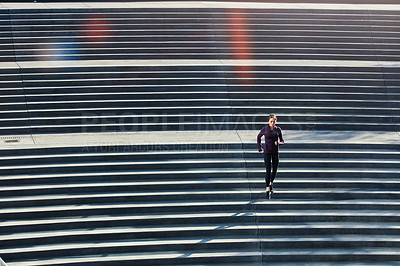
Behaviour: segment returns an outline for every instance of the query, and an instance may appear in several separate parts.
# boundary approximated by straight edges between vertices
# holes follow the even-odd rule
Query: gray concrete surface
[[[256,143],[256,137],[259,131],[161,131],[157,132],[129,132],[123,133],[59,134],[46,134],[27,136],[14,136],[10,137],[6,136],[0,137],[0,149],[18,149],[48,147],[84,146],[127,145],[172,144],[223,143]],[[400,144],[400,135],[395,132],[375,132],[337,131],[287,131],[283,130],[285,143],[305,143],[307,144],[320,143],[357,144]]]
[[[116,66],[211,66],[245,65],[254,66],[291,66],[300,65],[304,66],[333,67],[400,67],[400,62],[394,61],[379,61],[331,60],[190,60],[161,60],[155,59],[157,60],[71,60],[67,61],[63,60],[57,61],[42,61],[12,62],[0,62],[0,68],[8,69],[13,68],[30,68],[67,67],[71,66],[76,67]]]
[[[154,7],[173,8],[273,8],[310,9],[325,9],[329,10],[333,9],[338,10],[400,10],[400,5],[394,4],[345,4],[295,3],[271,3],[249,2],[221,2],[203,1],[189,2],[182,1],[176,2],[172,1],[146,2],[112,2],[114,1],[106,2],[52,2],[50,1],[42,3],[43,2],[34,3],[32,0],[31,3],[14,3],[10,1],[6,2],[0,3],[0,8],[7,9],[31,9],[35,8],[39,9],[70,8],[150,8]]]

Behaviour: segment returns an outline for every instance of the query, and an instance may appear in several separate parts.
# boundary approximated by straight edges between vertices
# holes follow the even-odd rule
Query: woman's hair
[[[276,119],[274,120],[277,121],[277,116],[274,114],[270,114],[268,118],[268,121],[272,118]]]

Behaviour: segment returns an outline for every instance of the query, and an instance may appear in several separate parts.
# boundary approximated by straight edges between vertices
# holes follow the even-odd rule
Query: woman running
[[[266,191],[267,199],[271,199],[271,195],[273,192],[273,183],[276,176],[278,166],[279,162],[279,147],[277,146],[284,144],[281,128],[276,126],[277,118],[275,114],[270,114],[268,120],[269,125],[261,129],[257,137],[257,143],[259,152],[264,152],[264,160],[266,168],[266,178],[265,176],[266,184]],[[265,139],[264,150],[261,145],[261,139],[263,135]],[[271,160],[272,162],[272,175],[271,172]]]

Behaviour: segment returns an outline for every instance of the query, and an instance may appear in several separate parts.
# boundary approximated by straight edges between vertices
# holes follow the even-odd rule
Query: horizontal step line
[[[312,43],[313,44],[338,45],[336,44],[349,45],[366,45],[370,46],[374,43],[368,42],[351,42],[347,41],[333,42],[324,41],[324,42],[297,40],[293,40],[289,41],[285,40],[270,41],[266,40],[256,40],[252,40],[235,42],[227,40],[221,40],[215,43],[221,44],[219,46],[215,46],[215,48],[234,43],[241,44],[273,44],[278,46],[276,47],[283,47],[277,44],[299,44],[303,45]],[[112,40],[95,42],[102,45],[111,44],[179,44],[210,44],[210,41],[205,41],[200,39],[198,40],[178,40],[174,41],[166,40],[160,40],[156,41],[150,40],[141,41],[139,40],[122,40],[114,41]],[[26,43],[14,43],[15,47],[22,46],[34,45],[41,46],[49,43],[47,42],[39,42],[39,41],[48,39],[54,36],[49,36],[47,37],[36,37],[32,42]],[[118,35],[114,36],[109,36],[107,37],[124,39],[125,38],[144,37],[169,37],[164,35]],[[383,40],[387,39],[390,40],[394,38],[369,36],[364,37],[362,36],[358,37],[356,36],[352,39],[379,39]],[[276,38],[283,37],[296,37],[300,38],[303,37],[316,38],[319,36],[301,36],[269,35],[267,36]],[[206,35],[201,35],[201,37],[207,37],[213,39],[216,37],[227,38],[232,36],[228,35],[219,35],[210,34]],[[53,40],[52,44],[59,45],[68,45],[73,43],[60,40]],[[393,46],[397,47],[399,43],[391,43],[393,42],[385,43],[382,42],[374,44],[379,46]],[[83,39],[74,43],[79,43],[81,44],[87,45],[94,44]],[[188,37],[188,35],[168,35],[171,37],[175,37],[180,39]],[[25,40],[33,37],[14,37],[17,39]],[[9,40],[9,38],[4,38],[0,37],[0,40]],[[7,46],[10,44],[5,42],[1,46]],[[400,33],[400,32],[383,32],[386,33]],[[199,37],[199,35],[193,35],[190,37]],[[328,36],[332,38],[337,37],[337,36]],[[74,36],[78,38],[84,36]],[[164,31],[166,29],[159,29]],[[347,37],[345,36],[339,36],[340,37]],[[64,37],[63,35],[58,37]],[[73,37],[72,35],[67,37]]]
[[[104,54],[106,50],[111,50],[116,52],[121,51],[128,50],[132,51],[131,54],[135,54],[135,50],[144,50],[144,47],[118,47],[88,48],[84,47],[80,48],[71,47],[57,48],[45,48],[41,47],[27,48],[19,48],[15,47],[16,56],[26,56],[18,53],[27,52],[31,52],[33,53],[39,51],[44,52],[38,56],[46,55],[45,52],[49,52],[70,50],[74,50],[75,53],[73,55],[85,54],[84,51],[99,51],[99,53],[87,54],[88,55]],[[374,49],[364,48],[341,48],[333,47],[335,48],[304,47],[263,47],[251,46],[246,42],[247,49],[259,50],[263,50],[267,51],[272,50],[282,50],[283,53],[285,49],[288,50],[287,53],[293,53],[290,51],[302,52],[304,53],[309,50],[313,51],[315,53],[318,51],[334,51],[343,56],[340,52],[349,51],[353,51],[352,55],[357,55],[356,52],[372,51]],[[175,50],[179,49],[186,50],[201,50],[205,49],[210,51],[214,51],[219,54],[227,54],[226,52],[220,53],[220,47],[199,46],[197,47],[185,47],[176,46],[172,47],[145,47],[146,54],[159,54],[161,52],[169,54],[168,50]],[[396,52],[400,51],[400,47],[397,49],[379,49],[379,55],[384,55],[383,52]],[[262,52],[251,51],[251,53],[255,54],[259,54]],[[241,52],[238,51],[232,51],[231,53],[237,54]],[[198,54],[206,54],[208,53],[200,51]],[[189,52],[182,51],[181,54],[185,54]],[[277,54],[276,53],[267,53],[270,54]],[[9,52],[14,51],[12,50],[8,50]],[[143,52],[138,52],[141,54]]]
[[[192,208],[196,207],[219,206],[236,206],[239,208],[243,205],[255,204],[257,206],[269,205],[270,203],[263,201],[256,201],[252,202],[246,201],[227,201],[222,200],[218,201],[214,201],[210,202],[206,201],[198,202],[183,201],[175,202],[165,202],[143,203],[127,204],[125,203],[121,204],[115,203],[104,205],[106,204],[97,204],[65,205],[55,206],[35,207],[5,208],[0,211],[3,214],[23,213],[46,212],[52,212],[56,211],[59,212],[85,210],[95,210],[123,208],[169,208],[188,207]],[[281,210],[287,207],[302,206],[326,205],[329,206],[342,206],[343,211],[348,206],[352,206],[356,205],[361,207],[374,206],[381,206],[379,205],[397,207],[400,203],[389,200],[381,200],[377,201],[357,199],[359,200],[339,201],[328,201],[324,200],[304,201],[299,200],[293,201],[284,201],[274,200],[273,204],[276,206],[280,206]]]
[[[284,256],[285,258],[293,256],[304,256],[304,249],[287,251],[288,249],[280,251],[278,250],[258,252],[245,251],[229,252],[208,252],[204,251],[190,252],[190,253],[183,251],[164,252],[160,253],[155,252],[143,254],[109,254],[106,256],[101,257],[101,263],[125,261],[130,261],[132,264],[135,261],[150,260],[159,260],[178,259],[198,259],[212,261],[218,258],[228,258],[233,261],[241,257],[255,257],[261,260],[261,256]],[[333,256],[337,257],[342,256],[398,256],[398,250],[378,249],[369,248],[367,249],[352,251],[350,255],[348,249],[330,249],[314,250],[311,254],[308,250],[307,256],[311,258],[314,256]],[[83,257],[70,257],[45,260],[36,260],[35,265],[55,265],[69,263],[79,263],[83,264],[88,263],[98,263],[100,260],[98,256],[92,257],[87,256]],[[11,266],[30,266],[32,262],[17,262],[15,263],[7,263]]]
[[[107,96],[130,95],[182,95],[213,94],[220,95],[218,94],[227,95],[243,95],[241,94],[252,95],[254,94],[259,95],[275,95],[279,93],[280,95],[291,94],[312,95],[336,95],[351,96],[355,95],[372,96],[400,96],[400,93],[382,92],[363,92],[365,93],[357,92],[327,92],[305,91],[298,92],[296,91],[291,92],[279,91],[267,91],[269,92],[261,91],[248,91],[244,92],[238,91],[172,91],[174,92],[166,91],[153,91],[151,92],[115,92],[111,93],[105,92],[81,93],[57,93],[35,94],[30,94],[26,93],[25,95],[16,94],[12,95],[1,95],[0,98],[21,97],[21,98],[30,97],[54,97],[77,96]],[[296,78],[290,78],[293,80]],[[272,78],[267,80],[273,80]],[[400,82],[400,78],[398,81]]]
[[[352,242],[360,242],[358,243],[367,242],[400,242],[400,238],[393,236],[376,236],[372,235],[366,236],[350,236],[342,235],[340,236],[315,236],[279,237],[257,238],[244,237],[240,238],[235,237],[227,238],[204,237],[200,238],[171,239],[157,240],[128,240],[115,242],[105,241],[98,243],[83,243],[65,244],[43,245],[39,245],[32,247],[11,248],[0,250],[1,254],[8,253],[34,252],[49,251],[53,251],[69,249],[105,248],[110,247],[140,247],[155,246],[178,245],[184,245],[211,244],[226,244],[249,243],[269,242],[276,243],[294,243],[298,242],[302,243],[311,241],[315,243],[327,243],[332,242],[336,243],[345,242],[347,243]]]
[[[29,190],[54,189],[86,188],[122,187],[135,186],[135,187],[148,186],[156,186],[160,187],[167,185],[200,185],[209,184],[210,186],[218,184],[246,184],[250,183],[246,178],[228,179],[214,179],[208,178],[203,180],[186,180],[182,181],[180,180],[137,182],[116,182],[88,183],[64,184],[54,185],[48,184],[50,185],[6,186],[1,187],[3,192],[10,191],[25,191]],[[306,183],[319,184],[317,183],[326,184],[344,184],[349,183],[354,184],[354,186],[362,184],[392,184],[390,185],[400,184],[400,181],[392,180],[359,180],[361,179],[353,180],[350,179],[344,180],[337,179],[333,180],[327,180],[324,182],[317,180],[303,180],[300,182]],[[283,184],[288,183],[297,183],[301,181],[293,180],[285,178],[280,180],[279,183]],[[250,181],[253,183],[256,181]]]
[[[29,212],[50,211],[87,210],[117,208],[155,208],[192,207],[215,206],[236,206],[252,204],[261,206],[266,205],[270,205],[271,203],[264,201],[245,201],[241,200],[237,201],[228,200],[211,201],[185,201],[181,200],[178,202],[171,201],[165,202],[139,203],[134,203],[130,204],[124,203],[96,204],[66,205],[53,206],[35,207],[4,208],[0,211],[0,213],[18,213]],[[343,207],[356,205],[365,206],[377,206],[381,205],[397,207],[400,203],[400,202],[389,200],[379,199],[379,201],[363,199],[334,201],[324,200],[304,201],[300,200],[292,201],[279,201],[279,199],[274,199],[273,205],[280,206],[283,208],[295,206],[321,205],[338,206],[343,206]],[[291,183],[287,180],[280,180],[279,183]],[[310,180],[306,183],[312,183]],[[259,188],[256,192],[260,192]],[[338,182],[342,182],[340,179]],[[374,182],[378,184],[378,181]],[[347,179],[346,181],[350,183]]]
[[[246,27],[257,26],[272,26],[295,27],[320,27],[337,29],[349,27],[365,28],[365,31],[373,31],[376,29],[388,29],[392,28],[396,29],[396,25],[399,21],[398,18],[394,19],[369,20],[361,22],[360,20],[352,19],[342,19],[298,18],[255,18],[243,19],[243,21],[233,21],[228,19],[210,18],[201,17],[199,22],[197,18],[159,18],[153,17],[151,18],[116,18],[108,19],[106,23],[93,23],[88,27],[87,23],[93,22],[93,19],[88,18],[82,19],[59,19],[55,18],[43,19],[12,19],[12,28],[17,33],[19,28],[28,27],[32,28],[49,27],[79,27],[83,32],[98,31],[95,27],[114,27],[123,26],[127,27],[131,26],[138,27],[142,26],[151,27],[156,30],[159,25],[161,30],[167,24],[173,26],[182,26],[182,30],[188,30],[188,26],[204,26],[204,30],[212,31],[213,28],[219,31],[218,27],[223,26],[230,27],[233,32],[232,26]],[[99,31],[109,32],[115,30],[103,29]],[[149,20],[155,21],[149,23]],[[340,22],[335,24],[334,22]]]
[[[151,227],[118,228],[95,228],[91,230],[82,230],[78,229],[72,230],[43,232],[17,233],[10,235],[0,235],[0,240],[10,240],[14,239],[17,240],[29,238],[48,237],[96,235],[119,233],[141,233],[145,232],[158,233],[174,231],[179,232],[185,231],[192,232],[211,230],[227,230],[218,224],[212,225],[184,225],[159,227],[155,226]],[[257,226],[255,225],[231,225],[228,230],[254,230],[258,228],[265,230],[306,229],[365,229],[365,230],[372,229],[400,229],[398,224],[387,223],[383,224],[359,223],[348,222],[344,223],[340,222],[333,223],[309,223],[305,225],[296,223],[280,224],[272,224],[270,225],[261,223]]]
[[[255,169],[234,168],[230,169],[225,168],[223,169],[203,169],[194,171],[192,170],[172,170],[167,172],[163,171],[135,171],[137,172],[128,171],[120,172],[122,171],[117,171],[102,173],[88,173],[86,172],[70,174],[63,174],[19,175],[4,175],[0,177],[0,180],[34,179],[41,178],[62,178],[78,176],[82,177],[85,176],[111,176],[116,175],[120,176],[135,175],[151,175],[170,174],[168,175],[177,174],[185,174],[189,175],[196,174],[210,174],[233,173],[265,173],[265,168]],[[301,173],[332,173],[332,169],[336,173],[376,173],[374,174],[390,173],[394,174],[400,173],[400,170],[395,168],[393,169],[379,169],[351,168],[353,169],[345,168],[341,169],[335,168],[334,169],[318,168],[319,169],[313,168],[310,169],[304,168],[299,169],[295,168],[289,168],[285,169],[281,167],[279,169],[279,173],[292,173],[296,174]]]
[[[2,197],[2,203],[11,202],[29,201],[33,204],[37,201],[63,200],[80,199],[87,199],[89,200],[98,198],[127,197],[146,197],[169,196],[189,196],[200,195],[206,196],[215,195],[248,195],[256,193],[261,194],[265,193],[265,189],[254,190],[244,190],[232,189],[227,191],[220,190],[216,191],[212,190],[206,191],[202,190],[180,191],[170,191],[148,192],[126,193],[116,193],[108,194],[104,193],[100,194],[76,194],[72,195],[66,194],[60,194],[40,196],[10,197],[8,198]],[[338,193],[351,195],[364,194],[368,193],[377,196],[390,194],[394,196],[399,196],[400,192],[396,191],[378,190],[380,191],[370,190],[337,189],[320,189],[298,190],[285,190],[279,189],[279,195],[291,195],[295,194],[299,195],[309,195],[310,193],[325,194],[333,195]]]
[[[173,125],[174,123],[163,119],[174,118],[204,118],[204,121],[196,121],[195,124],[207,124],[214,123],[218,124],[225,123],[232,123],[239,124],[254,123],[254,120],[248,121],[239,121],[240,118],[253,118],[261,114],[186,114],[172,114],[142,115],[131,113],[132,114],[112,115],[104,115],[100,114],[92,115],[72,116],[38,117],[34,117],[31,112],[30,117],[22,118],[14,118],[0,119],[0,122],[15,121],[33,121],[56,120],[56,121],[63,120],[73,120],[79,119],[84,120],[88,119],[125,118],[150,118],[160,122],[156,124],[163,125]],[[338,123],[340,122],[318,121],[314,119],[335,118],[340,119],[337,114],[312,114],[309,113],[305,114],[288,114],[289,117],[302,117],[309,118],[311,117],[315,120],[303,122],[308,123],[313,122],[313,124],[329,124]],[[340,118],[352,118],[353,122],[357,118],[370,118],[370,115],[354,115],[340,114]],[[388,118],[386,119],[400,118],[400,116],[387,114],[389,115],[374,115],[374,118]],[[229,117],[231,119],[238,119],[238,121],[233,121],[227,122],[223,120],[221,121],[213,121],[213,119],[218,118],[224,119]],[[359,124],[360,123],[344,122],[342,120],[341,124]],[[151,125],[147,123],[133,123],[136,125]],[[187,124],[191,122],[181,120],[181,124]],[[128,125],[123,120],[118,125]],[[368,125],[375,124],[377,123],[361,123],[361,124]],[[103,125],[104,120],[100,123],[95,123],[95,125]],[[281,122],[281,124],[290,124],[290,122]],[[281,119],[287,115],[280,114]],[[86,125],[80,122],[80,126],[84,127]],[[393,123],[380,123],[383,125]],[[76,125],[78,124],[72,124],[69,126]],[[162,117],[162,120],[157,119]]]
[[[219,98],[199,98],[197,99],[146,99],[130,100],[132,99],[124,100],[117,99],[111,100],[101,100],[101,102],[167,102],[165,101],[172,102],[183,102],[188,101],[186,102],[201,101],[225,101],[223,102],[230,101],[234,102],[249,101],[264,101],[272,99],[262,99],[258,98],[250,99],[241,99]],[[296,102],[301,101],[324,102],[369,102],[386,103],[391,102],[396,103],[400,103],[400,100],[374,100],[352,99],[300,99],[296,99],[274,98],[273,101],[277,102],[280,101],[292,101]],[[30,101],[26,103],[31,104],[40,104],[47,103],[45,104],[58,103],[86,103],[99,102],[97,101],[80,100],[82,101],[44,101],[40,102],[36,101]]]
[[[43,125],[19,126],[14,126],[0,127],[0,130],[23,129],[40,129],[63,128],[67,128],[71,127],[78,128],[88,128],[99,127],[104,128],[109,127],[113,127],[142,126],[144,127],[149,126],[180,126],[183,130],[184,126],[191,126],[206,125],[210,126],[209,130],[218,130],[215,126],[234,125],[251,125],[253,122],[232,121],[224,122],[226,121],[216,122],[194,122],[182,121],[180,122],[161,122],[147,123],[112,123],[90,124],[75,124]],[[346,122],[348,123],[340,122],[318,122],[311,121],[317,125],[341,125],[362,126],[366,127],[371,126],[385,126],[394,126],[394,123],[384,123],[380,122],[378,123]],[[295,125],[297,126],[301,123],[297,122],[281,122],[280,125]]]
[[[258,211],[256,215],[252,212],[235,212],[219,213],[215,212],[211,213],[190,213],[192,214],[184,213],[182,214],[178,213],[158,215],[142,215],[110,216],[84,217],[66,218],[43,220],[30,220],[12,221],[0,222],[0,227],[13,226],[19,226],[41,224],[39,225],[69,223],[79,222],[81,223],[86,222],[109,221],[137,220],[160,219],[186,219],[209,218],[224,218],[245,216],[248,217],[254,217],[255,215],[259,217],[270,217],[273,213],[274,217],[282,217],[297,216],[301,217],[308,216],[312,217],[319,216],[333,217],[350,216],[354,217],[371,216],[371,210],[363,211],[344,211],[338,212],[337,210],[329,211],[323,211],[319,210],[313,211],[308,211],[302,210],[301,212],[289,211],[282,212],[276,211]],[[378,211],[374,210],[373,216],[390,217],[395,217],[399,215],[399,213],[393,213],[393,211]]]
[[[310,107],[298,106],[300,107],[292,106],[283,106],[283,105],[276,108],[289,109],[303,109],[305,108],[311,110],[317,109],[318,110],[346,110],[346,111],[350,109],[355,110],[400,110],[400,108],[366,107],[341,107],[335,106],[329,107],[325,106],[317,107]],[[231,110],[231,106],[175,106],[173,107],[168,106],[164,107],[151,107],[151,110],[166,110],[170,109],[174,110],[185,109],[200,109],[204,112],[204,108],[211,109],[227,109]],[[40,109],[28,110],[33,113],[36,112],[44,112],[67,111],[100,111],[105,110],[107,111],[111,109],[107,108],[85,108],[67,109],[63,109]],[[149,107],[138,107],[113,107],[112,110],[149,110]],[[255,106],[234,106],[235,109],[257,109],[261,110],[269,107],[262,106],[258,106],[254,105]],[[24,110],[15,110],[13,111],[0,111],[0,113],[19,112],[28,112],[29,111]]]
[[[263,162],[261,154],[259,159],[245,159],[241,158],[233,159],[234,158],[226,159],[183,159],[177,160],[175,159],[151,161],[147,160],[143,161],[118,161],[112,162],[108,161],[104,162],[91,162],[79,163],[75,162],[71,163],[59,163],[20,165],[14,166],[0,166],[0,170],[25,169],[31,169],[59,167],[79,167],[83,166],[87,167],[96,166],[105,166],[130,165],[134,166],[157,165],[171,165],[175,164],[184,165],[195,165],[196,168],[201,168],[201,164],[211,164],[234,163],[240,164],[247,163],[256,163]],[[372,167],[376,167],[380,164],[393,164],[395,165],[400,164],[400,160],[390,159],[355,159],[351,158],[345,159],[337,158],[339,159],[325,159],[321,158],[315,159],[305,158],[307,159],[280,159],[280,163],[303,163],[304,165],[316,163],[335,163],[339,164],[350,163],[369,163]]]
[[[6,156],[0,156],[0,161],[30,159],[43,159],[48,158],[52,159],[57,158],[89,158],[107,156],[111,156],[115,157],[120,156],[124,157],[129,156],[150,156],[171,155],[175,156],[178,155],[183,157],[190,155],[219,154],[226,155],[229,147],[227,144],[210,144],[209,149],[199,150],[190,150],[186,149],[182,151],[178,150],[167,150],[161,151],[147,150],[132,152],[129,147],[141,147],[141,144],[135,144],[121,145],[115,144],[117,145],[105,145],[97,148],[99,151],[95,153],[83,153],[80,151],[76,153],[70,153],[52,154],[48,153],[44,154],[36,155]],[[291,149],[285,148],[280,150],[280,154],[330,154],[334,155],[343,154],[355,154],[356,156],[360,154],[376,154],[378,150],[370,149],[364,149],[360,150],[356,149],[340,149],[336,150],[320,149],[317,147],[314,149]],[[229,149],[229,154],[258,154],[258,151],[246,149],[233,149]],[[400,155],[400,151],[390,150],[383,150],[379,149],[379,154],[384,155]],[[115,152],[114,149],[118,150],[118,146],[123,150],[119,152]],[[35,151],[35,149],[27,148],[26,151]],[[249,145],[254,145],[254,143],[243,143]],[[157,163],[162,162],[159,157]],[[286,160],[281,157],[282,162]],[[110,149],[110,152],[106,152],[107,149]],[[350,159],[354,160],[355,158]]]

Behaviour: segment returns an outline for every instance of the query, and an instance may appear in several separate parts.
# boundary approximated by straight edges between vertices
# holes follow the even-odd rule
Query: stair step
[[[90,257],[61,258],[57,259],[37,261],[34,261],[35,265],[70,265],[86,263],[105,263],[115,265],[121,265],[122,262],[133,264],[131,263],[139,264],[146,263],[150,255],[155,259],[150,263],[165,264],[171,264],[184,263],[188,257],[193,257],[193,259],[189,259],[194,263],[206,263],[211,260],[215,262],[223,262],[227,263],[233,260],[236,262],[261,262],[261,255],[259,252],[243,251],[241,252],[226,252],[200,253],[200,252],[188,254],[184,252],[172,252],[152,253],[132,254],[118,254],[114,255],[110,254],[104,258],[99,258],[98,256]],[[30,265],[31,261],[26,264],[18,262],[16,264],[8,263],[8,265]]]

